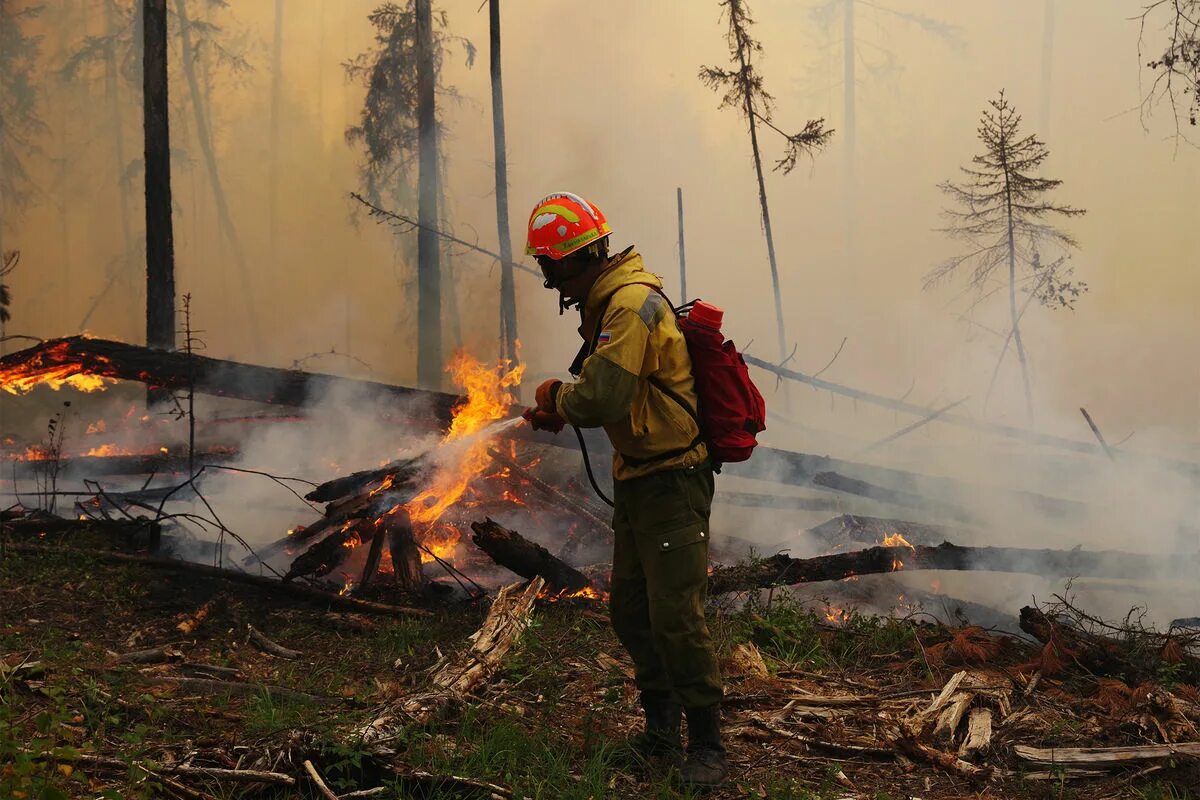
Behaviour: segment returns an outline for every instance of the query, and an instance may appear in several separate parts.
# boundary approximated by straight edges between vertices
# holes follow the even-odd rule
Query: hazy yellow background
[[[1002,88],[1052,149],[1046,172],[1065,181],[1057,199],[1089,210],[1069,227],[1083,245],[1073,262],[1092,289],[1075,312],[1029,312],[1026,329],[1042,426],[1087,439],[1076,408],[1086,404],[1115,440],[1134,430],[1143,446],[1196,442],[1200,417],[1200,239],[1197,235],[1200,152],[1174,143],[1168,109],[1159,109],[1144,128],[1137,108],[1150,79],[1138,58],[1138,0],[1056,0],[1051,83],[1043,83],[1043,1],[888,0],[886,6],[935,18],[959,28],[957,47],[864,3],[858,10],[859,68],[854,241],[849,248],[844,138],[788,176],[768,175],[790,337],[798,346],[794,367],[818,370],[847,336],[845,352],[824,377],[888,395],[936,405],[970,395],[967,406],[978,415],[999,341],[959,320],[961,284],[922,293],[921,275],[955,249],[937,230],[943,199],[936,186],[979,150],[973,133],[982,107]],[[504,6],[504,62],[514,242],[523,243],[526,211],[547,190],[570,189],[601,205],[615,228],[614,245],[634,244],[677,291],[675,187],[685,189],[690,290],[727,308],[728,333],[761,357],[776,358],[769,275],[745,124],[696,79],[698,67],[728,59],[716,3],[709,0],[507,0]],[[189,293],[211,355],[282,365],[333,347],[369,362],[377,379],[411,382],[415,367],[412,267],[397,260],[390,233],[356,213],[346,194],[358,188],[359,154],[342,137],[362,101],[362,88],[346,83],[340,63],[370,44],[369,0],[290,0],[286,3],[280,249],[272,255],[267,238],[268,121],[273,0],[237,0],[211,18],[243,37],[253,72],[215,83],[212,111],[222,175],[252,270],[250,281],[265,337],[256,344],[247,335],[247,303],[217,227],[175,45],[172,75],[178,291]],[[102,32],[99,1],[45,0],[42,157],[32,162],[40,196],[4,241],[23,250],[10,330],[44,336],[74,333],[122,248],[108,106],[101,81],[64,85],[54,76],[67,36]],[[446,75],[464,100],[446,109],[449,207],[458,235],[496,246],[486,14],[478,0],[442,0],[453,30],[481,48],[474,69],[452,57]],[[826,30],[812,17],[815,2],[756,0],[752,4],[766,55],[757,63],[778,103],[776,121],[786,130],[820,115],[842,129],[841,24]],[[562,373],[575,349],[572,318],[557,318],[555,299],[530,276],[517,275],[521,340],[533,374]],[[498,270],[483,257],[463,254],[450,259],[465,345],[482,358],[496,354]],[[856,440],[908,421],[798,386],[786,415]],[[141,341],[144,314],[139,260],[88,324],[94,334]],[[1008,421],[1023,422],[1014,361],[988,413]],[[140,157],[140,96],[121,85],[128,158]],[[326,356],[314,368],[364,374],[354,362]],[[979,323],[1004,326],[1003,303],[979,309]],[[73,13],[73,26],[52,25],[64,3]],[[764,156],[780,155],[777,136],[764,135]],[[894,54],[894,69],[872,71],[887,50]],[[1048,120],[1040,113],[1045,90],[1052,101]],[[132,210],[140,236],[141,201]]]

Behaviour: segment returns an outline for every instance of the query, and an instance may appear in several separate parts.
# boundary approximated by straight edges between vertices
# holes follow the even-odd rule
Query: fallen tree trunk
[[[190,463],[187,453],[159,453],[153,453],[64,457],[59,460],[60,478],[79,477],[122,476],[187,473]],[[194,464],[222,464],[235,460],[239,454],[234,448],[215,447],[195,453]],[[37,459],[22,459],[14,461],[12,467],[19,478],[26,478],[35,475],[48,462]]]
[[[338,608],[397,616],[417,615],[422,616],[432,616],[432,612],[424,609],[405,607],[368,601],[339,595],[291,582],[286,583],[276,578],[178,560],[107,551],[90,550],[84,551],[73,547],[72,552],[85,552],[88,556],[101,560],[140,564],[144,566],[188,573],[204,577],[251,585],[312,602]],[[69,548],[55,546],[16,544],[6,544],[0,551],[0,556],[5,551],[43,555],[52,554],[61,554]]]
[[[19,394],[46,380],[61,381],[76,375],[90,375],[145,383],[150,388],[175,391],[193,388],[197,393],[290,406],[302,406],[337,389],[352,389],[405,400],[421,399],[427,403],[440,423],[448,422],[457,399],[454,395],[324,374],[259,366],[228,360],[155,349],[109,340],[74,336],[50,340],[0,358],[0,389]]]
[[[944,543],[936,547],[877,547],[804,559],[796,559],[781,553],[750,564],[716,567],[710,576],[710,591],[714,594],[810,582],[839,580],[858,575],[918,570],[973,570],[1069,577],[1078,576],[1136,579],[1193,578],[1200,563],[1200,558],[1135,554],[1112,551],[1042,550],[1017,548],[967,547]]]
[[[548,592],[553,595],[573,594],[592,587],[591,582],[582,573],[556,557],[540,545],[526,539],[516,532],[500,526],[489,518],[482,522],[471,523],[473,541],[496,562],[524,578],[531,579],[538,576],[544,579]]]
[[[52,536],[55,540],[91,536],[105,536],[115,546],[145,544],[154,545],[160,540],[161,526],[157,521],[137,519],[66,519],[47,514],[37,513],[21,518],[0,522],[0,533],[16,537],[43,539]]]

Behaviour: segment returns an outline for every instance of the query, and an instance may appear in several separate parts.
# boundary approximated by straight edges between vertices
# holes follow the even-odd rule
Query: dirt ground
[[[602,604],[546,603],[486,689],[425,725],[412,725],[393,746],[399,757],[386,765],[357,747],[352,732],[387,701],[419,689],[441,655],[461,649],[486,612],[480,604],[430,606],[430,616],[393,617],[338,613],[256,588],[129,564],[115,564],[66,547],[43,553],[4,552],[0,565],[0,798],[322,798],[302,764],[308,759],[338,795],[379,787],[377,797],[682,798],[673,775],[653,776],[620,745],[638,726],[630,664],[612,634]],[[1157,742],[1164,725],[1132,695],[1118,703],[1095,677],[1069,673],[1042,681],[1025,697],[1037,649],[1015,639],[892,620],[851,616],[835,626],[779,593],[768,602],[711,609],[712,628],[727,663],[727,720],[732,780],[715,798],[1048,798],[1142,798],[1146,800],[1200,799],[1200,769],[1194,759],[1146,763],[1087,779],[1020,763],[1012,746],[1109,746]],[[895,752],[888,742],[899,725],[928,706],[950,677],[965,669],[992,682],[979,698],[1001,698],[991,744],[966,758],[982,769],[974,778]],[[1196,687],[1173,686],[1165,675],[1163,686],[1185,709],[1165,730],[1179,741],[1195,741]],[[293,786],[236,782],[179,766],[266,770],[295,778]],[[266,653],[248,640],[248,625],[299,656],[292,659]],[[165,647],[166,663],[121,664],[119,654]],[[186,635],[176,627],[207,607],[209,614]],[[755,645],[769,674],[745,659],[747,642]],[[956,751],[958,739],[928,739],[938,750]]]

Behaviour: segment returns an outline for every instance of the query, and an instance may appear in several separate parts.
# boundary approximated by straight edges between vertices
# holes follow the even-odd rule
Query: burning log
[[[473,531],[472,540],[497,563],[530,580],[536,576],[543,578],[548,592],[553,595],[574,594],[594,588],[586,576],[550,553],[544,547],[528,540],[515,531],[504,528],[490,519],[483,522],[472,522],[471,526]]]
[[[405,400],[422,399],[428,402],[440,424],[448,422],[456,399],[453,395],[324,374],[259,366],[191,354],[166,351],[109,340],[75,336],[51,340],[0,358],[0,388],[15,394],[22,393],[41,383],[56,385],[73,382],[86,388],[99,388],[103,381],[72,381],[77,375],[142,382],[151,388],[175,391],[193,388],[197,393],[290,406],[300,406],[337,388],[348,387]]]
[[[320,540],[294,559],[283,579],[289,581],[297,577],[306,576],[324,577],[343,563],[357,545],[362,542],[364,534],[371,537],[375,533],[372,525],[368,522],[351,520],[344,523],[340,530]]]
[[[388,537],[389,552],[397,585],[403,590],[411,592],[418,592],[424,584],[420,551],[414,537],[411,519],[407,511],[402,507],[398,507],[386,517],[384,531],[379,532],[381,537],[385,531]]]
[[[981,547],[961,547],[948,542],[937,546],[879,546],[853,552],[832,554],[806,559],[796,559],[782,553],[748,564],[716,567],[710,576],[710,592],[715,594],[819,581],[835,581],[858,575],[918,570],[987,571],[1066,577],[1080,576],[1137,579],[1170,577],[1182,580],[1192,580],[1199,565],[1197,559],[1104,551],[1097,552]]]
[[[385,535],[383,531],[377,530],[372,534],[370,547],[364,568],[356,590],[361,591],[367,588],[378,573],[382,555],[383,546],[385,542]]]
[[[331,502],[357,495],[374,484],[381,483],[391,478],[389,488],[402,486],[409,483],[418,476],[425,466],[423,460],[419,458],[396,460],[381,468],[356,472],[349,475],[328,481],[318,486],[306,495],[306,499],[315,502]]]

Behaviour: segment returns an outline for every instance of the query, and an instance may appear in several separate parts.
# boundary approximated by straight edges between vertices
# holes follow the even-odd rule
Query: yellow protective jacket
[[[630,248],[616,257],[592,287],[581,310],[582,323],[579,332],[586,342],[595,341],[595,349],[584,360],[576,383],[564,383],[555,395],[558,414],[569,423],[581,427],[603,427],[614,447],[614,478],[623,480],[665,470],[700,464],[707,460],[707,451],[692,413],[698,405],[687,347],[669,303],[648,284],[661,288],[661,279],[644,269],[642,258]]]

